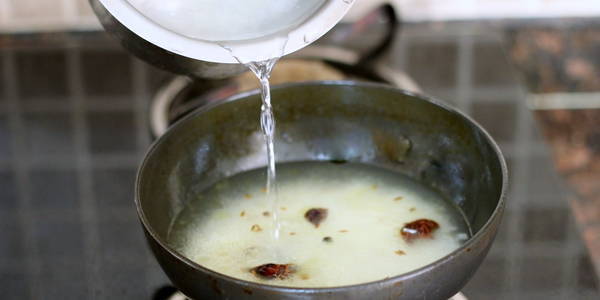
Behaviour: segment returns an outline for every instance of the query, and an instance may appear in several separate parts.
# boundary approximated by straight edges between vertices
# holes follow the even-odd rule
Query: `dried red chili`
[[[321,222],[327,217],[328,213],[328,209],[324,208],[312,208],[305,213],[305,218],[316,227],[318,228]]]
[[[284,279],[294,272],[294,268],[292,264],[277,264],[270,263],[261,265],[251,269],[250,271],[254,274],[261,277],[265,279]]]
[[[400,232],[402,236],[407,242],[411,242],[413,239],[420,238],[432,238],[432,232],[439,228],[439,224],[433,220],[425,219],[419,219],[412,222],[408,223],[407,222]]]

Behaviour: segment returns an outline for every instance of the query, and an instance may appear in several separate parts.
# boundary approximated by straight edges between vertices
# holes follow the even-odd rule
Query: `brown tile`
[[[9,0],[13,13],[13,18],[19,19],[22,18],[57,18],[63,16],[63,8],[62,1],[53,1],[31,0]]]
[[[137,147],[136,140],[136,133],[133,113],[129,112],[93,112],[88,114],[89,129],[90,133],[89,135],[90,151],[94,154],[128,154],[135,153]]]
[[[475,101],[472,105],[472,115],[492,136],[497,142],[509,142],[514,140],[516,128],[517,108],[515,102],[497,102]]]
[[[0,160],[6,160],[10,158],[12,150],[11,149],[11,136],[12,134],[10,130],[8,125],[7,118],[4,116],[0,116]]]
[[[456,81],[457,53],[457,44],[453,43],[429,43],[413,44],[409,46],[408,53],[408,66],[407,73],[425,90],[439,88],[449,88],[454,86]]]
[[[86,285],[82,282],[86,276],[86,266],[83,257],[73,257],[57,259],[53,258],[43,260],[39,265],[41,277],[33,279],[39,283],[39,288],[44,291],[44,299],[87,299],[98,298],[90,295]]]
[[[588,198],[592,198],[595,196],[600,195],[600,174],[597,170],[587,169],[585,170],[581,170],[568,175],[567,176],[567,181],[575,191],[584,197]]]
[[[515,74],[507,62],[507,58],[504,52],[502,44],[498,43],[487,43],[483,44],[476,44],[474,47],[473,79],[475,86],[497,86],[510,85],[515,83]]]
[[[19,52],[16,56],[18,90],[19,96],[25,100],[34,99],[38,100],[55,99],[64,100],[68,93],[67,88],[66,57],[64,51],[54,50],[49,51],[31,52]]]
[[[600,143],[597,139],[600,131],[597,125],[600,118],[600,109],[583,109],[579,110],[555,110],[537,111],[535,115],[544,132],[545,136],[552,146],[555,159],[559,170],[569,174],[586,170],[600,172],[600,151],[598,150]]]
[[[4,73],[4,63],[3,54],[0,50],[0,108],[2,108],[5,104],[5,90],[6,92]],[[0,18],[0,25],[2,21]]]
[[[523,230],[523,238],[525,243],[546,242],[564,242],[566,238],[566,233],[567,225],[570,221],[568,217],[568,210],[561,208],[533,208],[531,207],[526,209],[520,226]]]
[[[542,258],[533,256],[523,260],[521,264],[518,281],[522,292],[537,291],[551,292],[562,290],[562,280],[561,275],[563,271],[563,258]]]
[[[547,157],[543,155],[539,155],[530,158],[528,162],[527,187],[527,194],[528,198],[542,197],[550,199],[555,199],[565,196],[564,184],[559,177],[552,161]],[[564,198],[563,200],[566,204],[568,200]]]
[[[18,197],[15,177],[12,171],[6,170],[0,170],[0,211],[11,213],[15,213],[18,206]]]
[[[101,251],[100,259],[105,263],[109,264],[114,263],[120,263],[131,262],[131,255],[138,255],[147,254],[143,231],[134,213],[131,218],[127,220],[111,219],[106,218],[106,216],[102,216],[102,220],[99,221],[99,231],[101,246],[99,250]]]
[[[600,222],[600,193],[594,197],[583,197],[573,196],[570,200],[574,215],[578,223],[584,228],[592,225],[595,223]]]
[[[139,275],[147,273],[148,267],[130,263],[131,259],[127,263],[119,262],[102,263],[100,272],[103,274],[112,274],[103,278],[104,285],[102,290],[98,290],[95,294],[97,299],[151,299],[154,291],[149,290],[145,277]],[[146,258],[140,255],[140,251],[132,251],[127,254],[138,257],[137,262],[140,257]],[[146,247],[139,249],[145,252]],[[127,240],[121,240],[120,244],[127,244],[122,242]],[[127,226],[132,226],[135,224],[130,224]]]
[[[93,188],[95,199],[103,205],[98,209],[126,209],[135,210],[134,203],[134,189],[136,172],[135,168],[125,168],[121,169],[102,169],[93,171]]]
[[[78,179],[76,171],[72,170],[30,170],[30,189],[32,204],[37,209],[41,209],[49,211],[55,211],[60,209],[69,210],[77,210],[79,206]]]
[[[0,286],[0,293],[4,299],[28,299],[32,298],[29,294],[29,279],[26,273],[25,268],[15,272],[6,270],[0,270],[0,282],[3,282]]]
[[[598,276],[595,271],[589,256],[585,252],[578,258],[577,271],[577,284],[579,289],[594,290],[598,290]]]
[[[62,214],[65,218],[52,218],[45,214],[39,214],[39,217],[32,219],[34,230],[33,234],[39,248],[40,254],[44,260],[48,261],[57,258],[71,259],[75,260],[83,258],[83,231],[80,218],[75,214]],[[67,219],[66,216],[72,217]]]
[[[583,238],[585,242],[591,258],[593,264],[595,268],[597,273],[600,274],[600,224],[595,226],[588,226],[583,232]]]
[[[69,113],[55,112],[47,112],[43,113],[29,113],[24,116],[25,126],[25,139],[29,155],[37,157],[60,156],[69,156],[75,154],[75,150],[73,136],[73,127],[71,122]]]
[[[90,97],[105,96],[123,96],[130,95],[132,90],[132,81],[131,60],[129,54],[120,50],[118,51],[86,51],[82,53],[82,71],[84,88],[86,95]]]
[[[23,233],[16,213],[12,213],[4,216],[0,221],[0,239],[3,241],[0,244],[0,262],[4,259],[9,258],[17,262],[21,261],[26,257],[23,245]],[[0,287],[0,293],[2,290],[2,286],[5,282],[0,280],[3,283]]]
[[[471,297],[475,294],[483,293],[494,294],[501,293],[509,290],[509,282],[507,276],[508,261],[501,258],[487,257],[484,261],[471,280],[467,285],[464,292]]]

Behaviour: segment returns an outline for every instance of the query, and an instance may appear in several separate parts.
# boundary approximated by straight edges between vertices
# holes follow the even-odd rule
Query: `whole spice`
[[[323,238],[323,242],[325,242],[329,243],[333,241],[332,237],[328,236],[327,236]]]
[[[307,220],[318,228],[321,222],[327,217],[328,213],[328,209],[324,208],[312,208],[307,211],[304,216]]]
[[[406,223],[400,232],[402,236],[407,242],[411,242],[413,240],[417,238],[432,238],[432,232],[439,228],[439,224],[433,220],[425,219],[419,219],[409,223]]]
[[[294,268],[292,264],[279,264],[267,263],[269,264],[264,264],[251,269],[250,272],[262,278],[267,279],[284,279],[294,272]]]
[[[262,229],[258,224],[254,224],[253,226],[252,224],[251,231],[255,232],[259,232],[263,230]]]

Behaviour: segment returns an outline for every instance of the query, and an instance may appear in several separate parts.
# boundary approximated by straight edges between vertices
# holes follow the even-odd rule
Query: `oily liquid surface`
[[[468,238],[469,229],[459,209],[445,201],[436,193],[424,186],[402,175],[385,170],[364,165],[305,162],[278,165],[278,206],[280,234],[277,258],[272,253],[272,204],[264,190],[264,168],[240,174],[219,182],[191,203],[177,216],[170,231],[169,242],[180,253],[201,265],[220,273],[246,280],[268,284],[299,287],[329,287],[364,283],[402,274],[426,265],[448,254],[457,248]],[[431,237],[406,242],[399,233],[405,223],[423,218],[434,220],[440,225]],[[285,279],[263,279],[251,273],[249,269],[267,263],[294,264],[295,272]],[[317,228],[303,216],[310,208],[327,208],[328,215]]]

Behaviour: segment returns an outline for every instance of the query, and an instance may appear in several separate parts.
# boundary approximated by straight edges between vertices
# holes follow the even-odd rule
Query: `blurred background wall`
[[[524,18],[564,17],[600,16],[600,0],[354,0],[358,2],[354,11],[358,14],[384,2],[393,2],[398,5],[403,21],[421,21],[485,19]],[[69,30],[81,30],[98,29],[99,25],[90,8],[87,0],[0,0],[0,32],[17,32]]]

